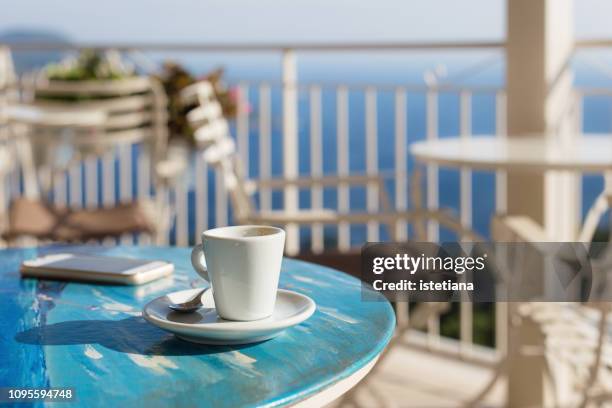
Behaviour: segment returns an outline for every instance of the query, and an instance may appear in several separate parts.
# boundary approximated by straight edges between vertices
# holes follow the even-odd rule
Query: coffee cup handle
[[[197,244],[193,249],[191,255],[191,262],[193,267],[200,276],[210,283],[208,272],[206,266],[204,266],[205,261],[203,249],[202,244]]]

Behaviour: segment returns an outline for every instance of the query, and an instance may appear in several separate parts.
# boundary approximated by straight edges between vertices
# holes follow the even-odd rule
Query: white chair
[[[30,87],[34,98],[29,105],[45,112],[50,121],[58,113],[63,113],[65,122],[82,120],[93,112],[102,112],[106,117],[100,134],[93,134],[86,129],[72,137],[70,142],[76,147],[76,158],[93,154],[99,156],[114,150],[117,146],[143,143],[152,156],[153,174],[158,177],[155,166],[165,159],[168,137],[167,124],[167,98],[160,83],[151,77],[137,77],[115,80],[69,81],[48,80],[43,76],[39,76]],[[33,143],[45,147],[45,140],[62,132],[62,128],[48,121],[38,124],[33,124],[32,135]]]
[[[142,145],[149,160],[155,194],[151,199],[131,199],[116,206],[97,209],[79,210],[79,214],[70,214],[71,222],[69,234],[54,234],[51,238],[60,239],[83,236],[85,240],[98,235],[117,237],[126,234],[146,232],[153,235],[155,243],[164,243],[167,239],[173,215],[168,191],[180,178],[186,165],[186,159],[169,153],[167,127],[167,100],[161,84],[149,77],[138,77],[107,81],[49,81],[42,75],[23,87],[35,98],[27,104],[7,108],[8,120],[13,124],[12,129],[27,127],[26,133],[16,133],[17,139],[29,141],[31,148],[20,156],[26,181],[26,197],[35,200],[42,188],[44,194],[51,190],[54,174],[61,173],[78,161],[92,157],[111,155],[120,146],[129,146],[138,143]],[[22,221],[13,236],[30,230],[27,225],[27,212],[36,212],[45,219],[66,219],[65,215],[49,211],[42,203],[34,208],[31,202],[25,204],[25,211],[18,211]],[[93,219],[107,219],[111,223],[118,224],[117,228],[108,228]],[[70,151],[68,160],[64,157],[66,149]],[[124,232],[119,226],[126,221]],[[11,210],[11,215],[18,215]]]
[[[16,89],[17,83],[10,51],[7,47],[0,46],[0,233],[6,228],[7,220],[7,176],[15,164],[13,158],[10,136],[6,114],[6,107],[12,104],[17,98],[17,94]]]
[[[556,406],[600,406],[603,401],[612,401],[612,349],[608,334],[612,328],[610,322],[611,302],[595,302],[577,303],[527,302],[515,305],[514,312],[515,318],[509,320],[520,321],[531,332],[527,337],[540,338],[539,354],[544,365],[530,367],[529,371],[540,371],[549,377]],[[522,249],[538,256],[541,262],[551,256],[548,236],[541,226],[527,216],[499,216],[494,219],[492,225],[493,238],[497,241],[529,244]],[[591,264],[594,285],[600,290],[611,291],[609,280],[611,268],[605,264],[592,259]],[[522,358],[529,359],[529,357],[515,355],[527,348],[519,343],[510,357],[516,361]],[[569,382],[562,376],[557,375],[563,368],[570,373]],[[520,263],[525,254],[519,254],[515,260]],[[532,361],[537,361],[537,356],[531,356]]]
[[[382,178],[368,175],[334,176],[315,178],[279,179],[255,181],[246,179],[242,170],[241,161],[236,152],[235,144],[229,133],[229,127],[226,120],[223,116],[221,107],[215,96],[212,85],[203,80],[185,89],[181,95],[186,103],[195,103],[196,107],[188,113],[188,119],[195,131],[195,139],[206,161],[220,172],[231,201],[235,223],[269,224],[284,226],[291,224],[305,225],[322,224],[337,225],[341,223],[354,224],[363,224],[374,221],[387,226],[392,240],[396,241],[398,237],[397,226],[400,221],[419,223],[425,220],[435,221],[469,240],[481,240],[474,232],[464,227],[445,210],[427,210],[419,208],[417,195],[415,209],[407,211],[395,211],[391,209]],[[284,210],[257,210],[251,198],[258,189],[281,190],[289,186],[300,188],[323,187],[334,187],[339,185],[351,185],[374,186],[378,191],[383,211],[374,213],[341,212],[334,209],[301,209],[293,211]]]

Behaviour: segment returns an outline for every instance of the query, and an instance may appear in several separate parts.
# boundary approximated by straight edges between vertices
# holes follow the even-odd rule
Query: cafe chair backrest
[[[206,163],[214,167],[222,177],[224,185],[230,197],[236,220],[239,223],[247,221],[253,210],[253,204],[251,200],[251,194],[250,183],[244,176],[241,162],[236,150],[236,144],[230,134],[228,122],[223,113],[222,108],[215,94],[213,86],[207,81],[200,81],[186,88],[182,93],[182,99],[185,104],[192,104],[196,106],[186,115],[190,124],[194,129],[194,136],[196,144],[202,151],[202,155]]]
[[[193,105],[196,107],[187,113],[187,120],[194,129],[194,138],[199,147],[204,148],[208,145],[220,139],[230,137],[230,132],[227,120],[223,114],[222,106],[217,99],[212,84],[206,81],[201,81],[186,88],[182,93],[183,102],[188,105]]]
[[[116,80],[68,81],[49,80],[43,75],[39,75],[31,86],[35,105],[47,109],[67,110],[71,112],[86,111],[103,111],[107,117],[105,125],[98,136],[90,138],[83,137],[74,139],[85,150],[94,148],[96,155],[120,145],[129,145],[142,142],[144,146],[152,151],[154,162],[162,157],[167,145],[168,134],[167,125],[167,98],[160,82],[151,77],[139,76]],[[57,132],[57,129],[43,127],[39,132]]]

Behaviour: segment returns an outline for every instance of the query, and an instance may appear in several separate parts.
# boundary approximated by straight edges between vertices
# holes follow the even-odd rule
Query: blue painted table
[[[392,309],[387,301],[362,301],[361,286],[357,279],[327,268],[289,259],[284,260],[280,286],[307,294],[317,302],[317,311],[309,320],[286,331],[275,339],[254,345],[238,346],[204,346],[187,343],[145,322],[141,317],[141,307],[150,300],[167,292],[202,285],[202,281],[191,269],[188,248],[131,247],[49,247],[36,249],[12,249],[0,251],[0,386],[29,387],[73,387],[80,406],[145,406],[149,407],[190,406],[237,407],[246,406],[275,406],[309,402],[317,404],[341,394],[369,370],[391,337],[395,322]],[[50,252],[82,252],[168,260],[176,265],[174,276],[138,287],[110,286],[19,279],[18,266],[24,260]]]

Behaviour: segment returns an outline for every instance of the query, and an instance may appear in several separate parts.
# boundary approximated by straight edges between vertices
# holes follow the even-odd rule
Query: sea
[[[349,166],[351,173],[365,173],[366,164],[365,121],[365,85],[377,86],[377,108],[378,162],[379,170],[387,172],[395,170],[394,155],[394,86],[407,86],[406,126],[406,142],[409,144],[426,138],[426,96],[422,89],[433,82],[454,87],[472,87],[478,90],[472,95],[471,116],[471,132],[476,137],[494,135],[496,127],[495,88],[503,88],[505,71],[503,53],[491,51],[330,52],[325,53],[305,52],[297,53],[298,81],[303,87],[298,95],[299,173],[305,176],[310,175],[310,148],[309,95],[305,88],[310,84],[321,84],[322,140],[323,144],[322,159],[324,174],[337,173],[336,104],[336,87],[341,84],[349,87]],[[163,61],[172,60],[182,64],[196,76],[202,76],[220,65],[225,68],[225,80],[229,87],[242,83],[249,83],[248,99],[250,112],[249,129],[249,177],[259,177],[259,103],[258,84],[263,81],[271,83],[271,123],[272,175],[282,176],[282,102],[280,85],[282,61],[279,53],[252,52],[237,54],[223,53],[200,55],[185,53],[155,53],[126,55],[142,69],[151,71]],[[494,175],[489,172],[473,172],[473,228],[481,234],[488,237],[490,219],[494,212]],[[606,56],[589,55],[577,57],[572,63],[575,86],[580,87],[612,87],[612,80],[605,69],[612,60]],[[583,101],[583,131],[589,133],[608,133],[612,131],[612,95],[586,96]],[[457,136],[460,131],[460,97],[458,91],[443,91],[438,96],[438,133],[440,138]],[[459,175],[457,170],[441,169],[439,176],[439,206],[459,210]],[[602,175],[585,175],[583,179],[582,207],[585,212],[603,187]],[[189,233],[191,244],[196,237],[194,179],[189,178]],[[355,188],[350,191],[351,211],[366,209],[365,189]],[[351,244],[358,246],[367,240],[365,226],[351,226]],[[335,208],[338,202],[335,189],[325,189],[324,207]],[[334,246],[338,236],[335,228],[325,228],[326,245]],[[310,192],[300,191],[300,208],[309,208]],[[310,228],[301,228],[302,247],[309,248]],[[282,193],[273,194],[273,208],[282,208]],[[395,199],[394,182],[391,178],[385,183],[391,199]],[[214,191],[215,180],[211,172],[208,179],[210,192]],[[406,170],[409,174],[416,164],[409,156]],[[453,234],[441,231],[441,240],[453,240]],[[208,224],[215,225],[215,215],[213,210],[209,212]],[[214,208],[214,196],[212,192],[208,198],[208,209]],[[381,239],[387,238],[386,230],[381,228]],[[602,222],[602,229],[608,225],[607,219]],[[171,242],[176,242],[173,230]],[[591,63],[596,58],[599,64]],[[231,130],[236,133],[234,123]]]

